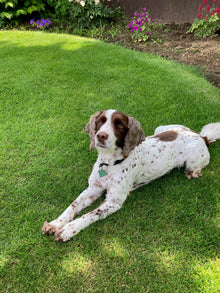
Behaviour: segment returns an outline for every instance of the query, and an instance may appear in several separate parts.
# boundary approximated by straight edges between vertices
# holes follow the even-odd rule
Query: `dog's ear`
[[[90,138],[90,151],[93,151],[95,147],[95,141],[96,125],[96,121],[99,116],[100,116],[103,111],[99,111],[95,113],[95,114],[90,117],[90,121],[86,124],[85,131],[89,134]]]
[[[131,150],[132,150],[143,141],[145,140],[145,136],[144,132],[141,128],[140,123],[132,117],[130,116],[128,116],[129,121],[128,124],[128,131],[124,141],[123,154],[124,158],[126,158],[129,154]]]

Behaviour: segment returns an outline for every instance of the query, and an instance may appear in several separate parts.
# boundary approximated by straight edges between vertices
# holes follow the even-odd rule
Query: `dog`
[[[90,135],[90,152],[96,148],[98,152],[98,158],[89,177],[89,185],[69,207],[56,219],[49,223],[45,222],[42,228],[43,234],[49,234],[54,233],[56,241],[63,242],[67,241],[89,225],[99,220],[104,218],[120,209],[128,196],[129,192],[158,178],[171,171],[173,168],[185,166],[185,173],[188,178],[198,178],[201,174],[201,170],[209,163],[210,155],[207,146],[220,138],[220,122],[206,125],[199,134],[184,126],[180,125],[175,125],[161,126],[156,129],[154,135],[145,138],[144,132],[141,127],[139,122],[132,117],[116,110],[104,110],[96,113],[92,116],[86,126],[85,131]],[[88,206],[103,194],[106,191],[106,197],[103,203],[96,209],[74,220],[81,210]]]

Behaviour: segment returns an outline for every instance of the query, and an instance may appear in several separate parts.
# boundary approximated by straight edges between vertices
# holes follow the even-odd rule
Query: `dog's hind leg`
[[[201,172],[202,169],[209,164],[210,155],[207,147],[203,141],[195,141],[188,144],[186,150],[186,156],[185,167],[186,165],[185,174],[188,179],[197,178],[202,175]]]

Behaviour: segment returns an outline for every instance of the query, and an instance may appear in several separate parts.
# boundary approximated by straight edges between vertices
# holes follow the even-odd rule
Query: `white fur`
[[[45,222],[42,228],[43,233],[47,234],[54,233],[56,241],[67,241],[81,230],[100,219],[105,218],[110,214],[120,209],[127,197],[130,191],[159,177],[167,173],[176,167],[181,167],[186,165],[186,174],[188,178],[195,178],[201,175],[201,169],[205,167],[209,162],[210,156],[205,141],[201,136],[206,136],[208,140],[213,141],[220,137],[219,127],[220,123],[207,125],[203,129],[200,135],[192,131],[188,128],[180,125],[161,126],[156,129],[154,135],[148,137],[131,151],[126,159],[119,164],[114,165],[114,161],[123,159],[122,149],[115,147],[116,140],[111,122],[111,117],[115,110],[109,110],[105,112],[107,119],[106,123],[102,126],[96,134],[95,144],[99,154],[89,179],[89,186],[57,219],[49,223]],[[74,220],[73,220],[81,210],[88,206],[94,201],[101,196],[104,191],[106,191],[106,198],[103,204],[98,208]],[[156,135],[171,130],[178,133],[177,139],[171,141],[161,141]],[[108,134],[108,138],[105,144],[105,148],[99,146],[97,135],[100,131]],[[103,162],[109,166],[103,165],[102,169],[105,171],[106,175],[102,177],[99,176],[100,166]]]
[[[220,137],[220,122],[218,123],[212,123],[204,126],[201,131],[200,135],[203,137],[207,137],[207,138],[209,141],[209,143],[212,143],[216,141],[216,139],[219,139]]]

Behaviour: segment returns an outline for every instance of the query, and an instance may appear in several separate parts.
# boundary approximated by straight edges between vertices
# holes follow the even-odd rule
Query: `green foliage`
[[[9,0],[0,0],[0,8],[1,12],[0,17],[4,20],[12,21],[16,24],[20,22],[24,15],[25,16],[30,15],[34,13],[35,12],[40,12],[45,10],[45,1],[39,0],[28,0],[24,1],[14,0],[7,1]]]
[[[194,33],[194,35],[201,37],[205,37],[213,35],[218,28],[220,29],[220,18],[217,14],[213,14],[210,18],[206,19],[196,19],[193,24],[187,32],[188,33]]]
[[[41,17],[45,14],[50,17],[54,15],[59,18],[63,18],[68,10],[69,4],[68,0],[58,0],[54,1],[50,0],[0,0],[0,26],[6,23],[17,24],[24,20],[29,20],[31,17],[36,16]]]
[[[69,11],[69,20],[72,25],[76,28],[81,29],[91,29],[99,27],[104,25],[109,22],[110,22],[115,19],[116,12],[109,7],[103,4],[103,2],[99,1],[90,0],[87,0],[83,1],[76,1],[72,2]]]
[[[187,32],[188,33],[194,33],[194,35],[201,37],[207,37],[213,35],[216,31],[220,29],[220,2],[219,0],[219,5],[216,0],[213,1],[211,5],[207,0],[203,0],[203,7],[201,4],[199,7],[199,13],[194,21],[194,22],[190,28]],[[213,7],[209,6],[212,5]]]

